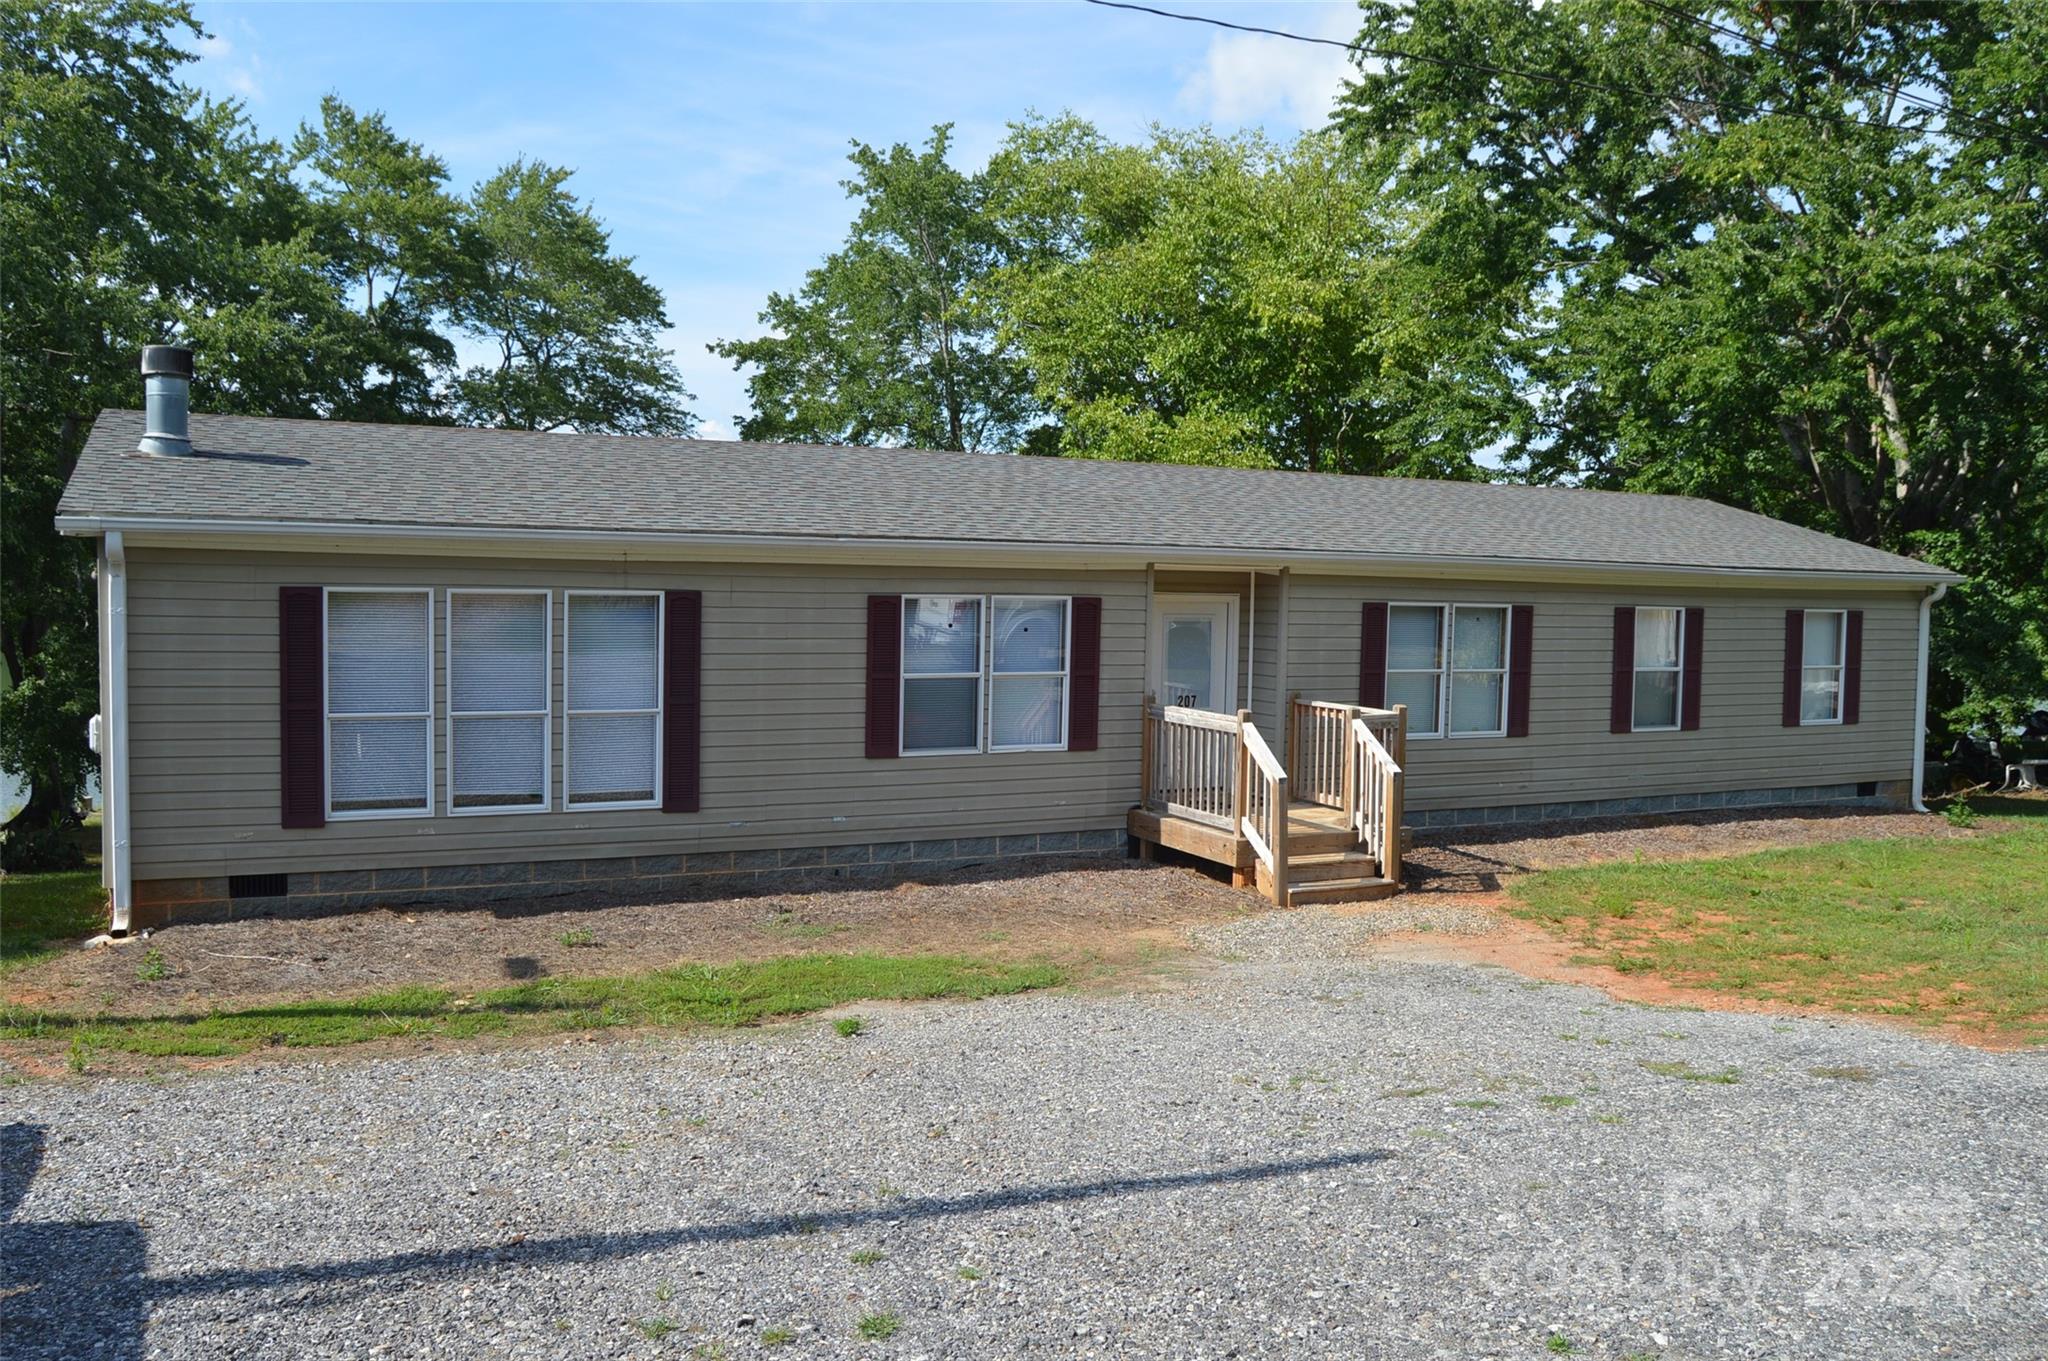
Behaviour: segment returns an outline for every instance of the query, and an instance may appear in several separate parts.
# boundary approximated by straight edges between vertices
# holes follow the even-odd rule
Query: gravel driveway
[[[6,1137],[4,1352],[8,1357],[1272,1356],[1545,1357],[1553,1333],[1593,1357],[2035,1357],[2048,1343],[2048,1194],[2042,1178],[2048,1071],[2044,1056],[1984,1054],[1858,1023],[1654,1010],[1482,968],[1395,962],[1224,963],[1177,991],[863,1009],[868,1029],[845,1039],[820,1019],[763,1031],[237,1069],[162,1082],[42,1082],[0,1090]]]

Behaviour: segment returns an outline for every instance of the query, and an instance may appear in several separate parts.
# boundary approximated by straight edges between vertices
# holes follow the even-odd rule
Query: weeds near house
[[[1555,1355],[1565,1355],[1573,1353],[1577,1350],[1576,1346],[1563,1334],[1552,1332],[1545,1343],[1546,1350]]]
[[[0,1007],[0,1041],[71,1046],[77,1056],[107,1050],[152,1058],[229,1056],[264,1047],[303,1048],[336,1047],[395,1037],[459,1039],[489,1034],[519,1036],[630,1026],[745,1026],[773,1017],[803,1014],[864,999],[908,1000],[1005,995],[1055,985],[1064,977],[1055,966],[1007,964],[959,956],[806,955],[719,966],[686,966],[634,975],[592,978],[545,978],[463,997],[442,989],[413,987],[371,996],[172,1016],[124,1017],[67,1013],[15,1006]]]
[[[558,939],[561,945],[568,948],[585,948],[594,947],[596,943],[594,933],[585,927],[563,931]]]
[[[1577,1098],[1569,1095],[1552,1094],[1538,1097],[1538,1104],[1548,1109],[1557,1110],[1568,1108],[1577,1104]]]
[[[777,1325],[764,1329],[759,1335],[759,1340],[762,1345],[772,1347],[784,1345],[795,1340],[795,1330],[789,1326]]]
[[[886,1259],[886,1255],[880,1248],[862,1248],[850,1254],[849,1260],[852,1264],[862,1266],[870,1266],[878,1264]]]
[[[136,976],[139,981],[148,982],[161,981],[169,977],[170,972],[168,964],[160,950],[153,948],[146,952],[136,968]]]
[[[1870,1082],[1874,1075],[1869,1068],[1862,1066],[1815,1066],[1806,1070],[1809,1076],[1822,1079],[1858,1082]]]
[[[650,1317],[634,1321],[633,1328],[644,1338],[650,1341],[659,1341],[675,1331],[678,1326],[674,1321],[663,1317]]]
[[[1959,795],[1945,807],[1943,815],[1949,825],[1961,829],[1970,829],[1975,827],[1979,820],[1978,813],[1965,796]]]
[[[860,1034],[864,1029],[864,1020],[859,1017],[845,1017],[835,1021],[834,1028],[838,1035],[849,1038]]]
[[[885,1340],[893,1336],[900,1330],[901,1320],[899,1315],[888,1311],[863,1315],[857,1320],[856,1329],[859,1336],[868,1340]]]
[[[983,1279],[984,1272],[970,1265],[962,1265],[957,1270],[956,1275],[961,1281],[974,1282]]]

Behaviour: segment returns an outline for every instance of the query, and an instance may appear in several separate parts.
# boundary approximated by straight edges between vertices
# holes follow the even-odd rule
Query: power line
[[[1384,60],[1398,60],[1502,77],[1510,77],[1563,87],[1617,94],[1662,103],[1674,101],[1708,106],[1723,115],[1730,111],[1763,117],[1797,117],[1812,121],[1863,127],[1895,134],[1921,136],[1921,129],[1848,115],[1816,111],[1775,109],[1704,95],[1673,95],[1649,89],[1392,49],[1231,21],[1211,16],[1176,12],[1123,0],[1084,0],[1091,5],[1146,14],[1162,18],[1339,49]]]

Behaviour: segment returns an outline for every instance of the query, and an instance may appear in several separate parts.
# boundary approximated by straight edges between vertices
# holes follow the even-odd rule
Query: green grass
[[[722,966],[687,966],[630,976],[544,979],[461,997],[442,989],[415,987],[370,996],[179,1016],[129,1018],[81,1015],[13,1007],[0,1008],[0,1040],[71,1046],[74,1052],[111,1051],[149,1057],[212,1057],[243,1053],[263,1046],[336,1047],[395,1037],[463,1038],[489,1034],[536,1034],[626,1026],[738,1026],[867,999],[977,998],[1055,986],[1064,976],[1053,966],[1003,964],[959,956],[803,955]]]
[[[865,1024],[862,1018],[856,1017],[845,1017],[835,1021],[834,1026],[836,1033],[842,1037],[852,1037],[862,1033]]]
[[[895,1313],[884,1312],[862,1315],[857,1322],[856,1327],[859,1337],[870,1340],[885,1340],[895,1335],[901,1327],[901,1318]]]
[[[52,873],[7,875],[0,879],[0,974],[51,957],[68,943],[104,930],[108,921],[106,896],[96,869]]]
[[[1536,873],[1509,881],[1516,913],[1576,939],[1594,961],[1628,973],[1653,974],[1675,983],[1801,1005],[1957,1024],[2033,1042],[2048,1040],[2048,847],[2048,800],[1986,800],[1980,829],[1968,838],[1863,840],[1700,861],[1617,863]]]
[[[878,1248],[865,1248],[854,1251],[848,1259],[853,1264],[863,1266],[869,1266],[878,1264],[886,1259],[884,1251]]]

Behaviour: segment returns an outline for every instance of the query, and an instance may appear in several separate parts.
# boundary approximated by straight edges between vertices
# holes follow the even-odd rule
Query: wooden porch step
[[[1375,876],[1346,879],[1333,879],[1302,883],[1289,883],[1288,906],[1293,907],[1324,903],[1370,901],[1390,897],[1399,892],[1399,885],[1392,881]]]
[[[1378,867],[1375,858],[1355,849],[1290,856],[1288,871],[1290,883],[1354,879],[1375,875]]]

